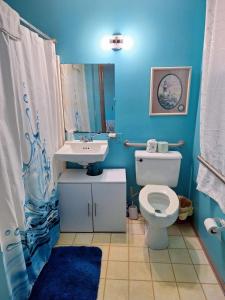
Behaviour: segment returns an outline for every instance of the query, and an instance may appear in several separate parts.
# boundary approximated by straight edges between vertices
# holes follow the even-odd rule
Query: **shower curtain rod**
[[[25,18],[20,17],[20,21],[21,25],[22,25],[26,27],[36,33],[41,37],[46,40],[51,40],[55,42],[56,42],[56,40],[51,38],[47,35],[34,26],[24,19]]]

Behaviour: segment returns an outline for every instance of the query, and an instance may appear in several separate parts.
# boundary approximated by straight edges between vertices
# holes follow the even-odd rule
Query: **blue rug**
[[[59,247],[53,248],[52,253],[48,262],[43,269],[34,285],[30,298],[30,300],[96,300],[100,275],[102,250],[96,247],[86,247],[82,246],[80,247]]]

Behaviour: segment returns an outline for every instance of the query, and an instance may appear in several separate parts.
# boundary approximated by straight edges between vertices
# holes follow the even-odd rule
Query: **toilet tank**
[[[135,159],[136,177],[136,181],[138,185],[144,186],[148,184],[165,185],[172,187],[176,187],[178,182],[179,175],[180,169],[180,165],[182,157],[178,151],[170,151],[166,153],[150,153],[146,151],[135,151]]]

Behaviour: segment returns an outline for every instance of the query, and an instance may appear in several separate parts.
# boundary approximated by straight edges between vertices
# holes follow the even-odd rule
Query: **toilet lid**
[[[161,185],[147,185],[140,191],[139,198],[140,206],[147,212],[150,214],[158,216],[165,217],[171,215],[175,213],[179,207],[179,202],[178,198],[176,194],[172,189],[167,186]]]

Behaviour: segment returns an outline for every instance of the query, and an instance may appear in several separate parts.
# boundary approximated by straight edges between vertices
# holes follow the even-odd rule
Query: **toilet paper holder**
[[[215,218],[217,224],[219,224],[222,226],[219,226],[213,230],[215,230],[215,233],[219,233],[220,232],[225,231],[225,220],[220,218]]]
[[[207,218],[206,220],[205,218],[204,224],[206,229],[209,234],[217,236],[221,241],[221,234],[224,230],[225,232],[225,220],[221,218]]]

